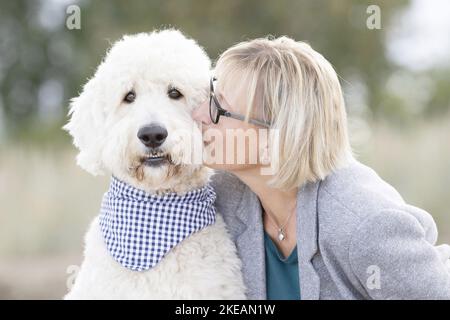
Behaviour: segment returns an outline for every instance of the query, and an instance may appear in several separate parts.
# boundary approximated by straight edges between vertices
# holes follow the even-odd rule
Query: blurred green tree
[[[156,28],[176,27],[197,40],[206,50],[213,60],[228,47],[237,42],[270,34],[276,36],[285,35],[308,42],[332,62],[344,83],[360,82],[366,90],[365,101],[372,116],[379,117],[401,116],[409,112],[402,98],[386,91],[386,81],[398,67],[392,65],[386,57],[386,34],[396,13],[407,8],[408,0],[389,1],[385,0],[371,1],[281,0],[213,1],[203,0],[179,1],[145,0],[123,1],[117,0],[75,1],[81,7],[81,30],[70,30],[65,26],[66,8],[74,1],[41,0],[18,0],[14,1],[0,0],[0,126],[10,139],[53,140],[64,135],[55,133],[65,121],[69,99],[77,94],[86,79],[91,76],[108,47],[123,34],[152,31]],[[428,113],[431,108],[435,114],[449,109],[450,94],[447,89],[450,81],[449,72],[431,73],[432,86],[436,94],[427,100],[420,112]],[[370,4],[378,4],[381,9],[382,29],[369,30],[365,24],[369,14],[365,11]]]

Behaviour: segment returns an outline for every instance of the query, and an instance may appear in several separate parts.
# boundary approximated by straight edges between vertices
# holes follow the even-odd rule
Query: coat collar
[[[320,187],[320,181],[306,184],[299,190],[297,196],[297,246],[299,261],[299,272],[301,300],[318,300],[320,291],[320,279],[313,266],[312,260],[318,250],[318,191]]]
[[[236,216],[240,221],[242,225],[239,229],[236,240],[236,244],[240,253],[246,257],[242,262],[242,268],[247,289],[247,297],[250,299],[266,299],[265,256],[263,231],[262,210],[260,202],[257,196],[246,185],[242,191],[242,198],[236,209]],[[299,261],[299,273],[301,297],[302,300],[315,300],[319,299],[320,286],[319,278],[313,266],[311,261],[318,250],[318,242],[317,201],[318,191],[321,181],[313,183],[307,182],[299,191],[297,195],[297,246]]]

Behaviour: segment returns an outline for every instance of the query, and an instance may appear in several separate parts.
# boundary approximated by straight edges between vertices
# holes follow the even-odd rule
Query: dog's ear
[[[102,90],[100,82],[95,75],[84,86],[81,94],[77,97],[71,99],[69,114],[70,120],[63,128],[72,136],[74,145],[79,149],[79,153],[77,157],[77,164],[90,173],[94,175],[103,174],[104,169],[102,164],[101,155],[104,143],[102,143],[104,121],[105,117],[101,102]]]

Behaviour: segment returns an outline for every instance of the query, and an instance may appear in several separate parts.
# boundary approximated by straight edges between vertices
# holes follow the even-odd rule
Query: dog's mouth
[[[149,153],[142,157],[140,162],[146,166],[153,167],[158,167],[164,165],[168,165],[172,163],[172,161],[170,155],[161,151],[155,151],[150,153]]]

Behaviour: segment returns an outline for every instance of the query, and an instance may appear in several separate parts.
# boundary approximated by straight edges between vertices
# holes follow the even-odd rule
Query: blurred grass
[[[109,177],[92,177],[75,165],[75,149],[68,146],[41,146],[7,145],[0,150],[0,298],[59,298],[64,294],[67,276],[66,269],[69,265],[81,263],[83,236],[91,219],[98,213],[102,196],[108,185]],[[432,214],[436,221],[440,234],[439,243],[450,243],[450,218],[448,206],[448,187],[450,183],[450,116],[422,121],[412,128],[393,128],[390,124],[379,122],[367,127],[363,139],[354,143],[359,159],[376,170],[381,177],[393,185],[402,195],[407,202],[420,207]],[[352,137],[357,137],[360,132],[354,129]]]
[[[81,264],[83,236],[91,220],[98,212],[102,195],[107,187],[108,177],[92,177],[75,165],[76,151],[72,148],[62,147],[58,144],[51,146],[10,146],[3,146],[0,151],[0,201],[1,205],[0,218],[0,299],[60,299],[66,291],[66,281],[69,275],[66,271],[68,266]]]
[[[449,206],[450,166],[450,112],[447,116],[419,121],[414,126],[402,128],[396,128],[386,122],[380,122],[370,128],[370,137],[358,148],[360,155],[359,160],[377,171],[382,178],[396,188],[407,203],[422,208],[431,214],[435,220],[439,231],[438,243],[450,243],[450,210]]]
[[[0,253],[2,257],[64,253],[70,251],[79,250],[82,235],[86,229],[88,223],[98,211],[101,197],[107,186],[107,177],[95,178],[86,173],[75,165],[75,151],[67,148],[61,150],[50,147],[42,149],[36,149],[32,147],[10,146],[6,152],[2,152],[0,163],[0,202],[2,206],[2,213],[0,217]]]

